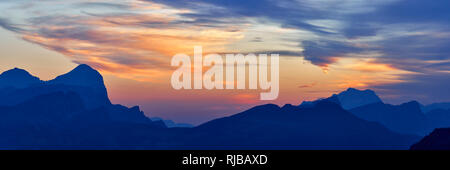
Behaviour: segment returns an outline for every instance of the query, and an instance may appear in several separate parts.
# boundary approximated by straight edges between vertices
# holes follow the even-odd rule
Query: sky
[[[424,104],[450,101],[450,47],[450,1],[444,0],[288,0],[198,0],[194,1],[180,0],[43,0],[39,1],[25,0],[0,0],[0,72],[16,67],[25,69],[44,80],[49,80],[72,69],[78,64],[88,64],[101,72],[104,76],[109,95],[113,102],[130,106],[139,105],[149,117],[157,116],[181,122],[197,124],[216,118],[234,114],[256,105],[270,102],[281,105],[287,103],[298,104],[303,101],[326,97],[350,87],[375,90],[385,102],[396,104],[416,100]],[[259,90],[173,90],[170,84],[170,77],[175,68],[170,66],[172,56],[179,53],[192,54],[195,45],[202,45],[204,53],[255,53],[280,54],[280,95],[276,101],[259,101]]]

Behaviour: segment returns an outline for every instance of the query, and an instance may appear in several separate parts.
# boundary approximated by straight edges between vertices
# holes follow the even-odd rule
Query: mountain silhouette
[[[85,104],[89,108],[93,108],[101,106],[109,105],[110,103],[105,85],[104,84],[103,78],[99,72],[93,69],[89,65],[81,64],[71,71],[63,75],[59,76],[54,79],[47,82],[48,85],[53,87],[64,86],[61,88],[67,88],[80,94]]]
[[[52,80],[44,82],[35,77],[32,76],[24,70],[16,69],[9,70],[1,75],[5,74],[4,79],[0,78],[0,82],[8,82],[12,80],[23,80],[21,81],[13,81],[9,83],[12,88],[6,88],[0,89],[0,106],[12,106],[23,102],[37,96],[50,93],[62,91],[67,92],[75,92],[80,95],[85,106],[91,109],[103,106],[106,106],[111,104],[107,94],[107,91],[104,85],[102,76],[98,72],[87,65],[80,65],[68,73],[60,76]],[[15,76],[20,76],[17,78],[12,78]]]
[[[380,98],[373,91],[368,89],[366,90],[360,90],[353,88],[349,88],[345,91],[341,92],[338,94],[334,94],[328,98],[316,100],[317,101],[307,101],[302,103],[301,106],[307,107],[312,105],[316,102],[324,100],[328,100],[340,104],[343,108],[347,110],[355,108],[361,106],[369,104],[382,102]]]
[[[341,105],[340,101],[339,100],[339,99],[336,94],[333,94],[333,95],[327,98],[324,98],[318,99],[314,101],[304,101],[297,107],[302,108],[311,108],[318,104],[318,103],[325,102],[325,101],[328,102],[334,103],[338,105]]]
[[[426,115],[429,126],[435,128],[441,128],[450,127],[450,109],[444,110],[446,109],[436,109],[429,111]]]
[[[440,109],[436,109],[432,110],[425,114],[422,112],[423,108],[421,104],[416,101],[406,103],[399,105],[394,105],[382,103],[383,102],[378,103],[370,104],[359,107],[349,110],[353,114],[365,120],[377,122],[394,131],[405,134],[414,134],[418,135],[423,136],[429,133],[436,128],[443,128],[450,127],[450,110]]]
[[[438,109],[449,110],[450,108],[450,103],[444,102],[446,103],[435,103],[423,106],[422,107],[423,112],[426,113],[430,112],[430,111]]]
[[[54,79],[49,81],[48,83],[51,84],[60,84],[78,86],[93,88],[94,89],[98,89],[106,92],[106,89],[104,84],[102,75],[100,73],[89,66],[85,64],[81,64],[71,71],[65,74],[59,76]]]
[[[16,68],[6,71],[1,74],[0,75],[0,89],[5,88],[23,88],[28,87],[32,85],[36,85],[41,83],[42,81],[38,78],[32,75],[26,71],[22,69]]]
[[[371,90],[360,90],[353,88],[348,88],[347,90],[323,99],[319,99],[314,101],[305,101],[298,107],[307,108],[312,107],[317,103],[323,101],[329,101],[337,104],[341,106],[346,110],[358,117],[368,121],[377,122],[383,125],[393,131],[404,134],[411,134],[423,136],[429,133],[436,128],[441,128],[450,127],[450,113],[447,109],[447,103],[437,103],[424,106],[416,101],[413,101],[399,105],[394,105],[383,103],[381,99],[377,96],[375,92]],[[423,110],[429,110],[425,115]]]
[[[162,122],[156,121],[152,121],[144,116],[143,113],[136,108],[128,108],[116,105],[105,106],[90,110],[85,107],[80,96],[73,92],[56,92],[35,97],[15,106],[6,106],[0,107],[0,147],[12,149],[96,149],[101,149],[102,146],[112,148],[115,146],[132,145],[140,146],[145,144],[152,145],[154,135],[160,133],[164,133],[165,126]],[[90,146],[99,146],[94,148]]]
[[[347,110],[350,109],[369,104],[382,102],[381,101],[381,99],[376,95],[374,91],[368,89],[363,91],[353,88],[348,88],[347,90],[340,93],[337,96],[340,102],[342,107]]]
[[[7,84],[0,89],[0,138],[0,147],[14,149],[82,149],[408,149],[410,145],[419,140],[420,136],[398,133],[410,131],[407,127],[412,127],[422,121],[420,109],[416,101],[399,106],[385,106],[372,90],[361,91],[353,88],[327,98],[305,103],[299,106],[287,105],[281,107],[271,104],[259,106],[231,116],[213,120],[193,128],[176,127],[161,119],[149,119],[137,106],[129,108],[124,106],[111,104],[101,74],[87,65],[80,65],[73,70],[50,81],[42,81],[23,70],[14,69],[3,73],[0,80],[11,80],[18,76],[17,80],[25,80]],[[394,116],[393,120],[404,121],[401,128],[393,125],[384,119],[375,119],[367,115]],[[342,107],[351,108],[352,113]],[[420,131],[420,127],[411,131]],[[405,120],[399,119],[406,115]]]
[[[371,121],[378,122],[390,129],[397,132],[401,133],[412,134],[424,135],[433,129],[428,129],[427,118],[422,112],[420,108],[420,104],[415,101],[410,102],[399,105],[394,105],[386,104],[381,102],[362,106],[355,108],[350,110],[350,112],[359,117],[366,120]]]
[[[209,146],[214,149],[220,148],[245,149],[251,148],[254,149],[360,149],[406,149],[419,137],[410,135],[402,135],[391,131],[377,123],[370,122],[360,119],[343,109],[338,104],[328,101],[322,101],[317,103],[312,107],[307,108],[288,105],[280,107],[270,104],[256,107],[238,114],[232,116],[214,120],[201,125],[184,134],[189,135],[187,146]]]
[[[95,70],[86,65],[80,65],[68,73],[46,82],[34,81],[25,85],[16,86],[8,85],[12,88],[1,88],[0,109],[0,147],[12,149],[45,149],[52,145],[58,148],[77,149],[81,148],[90,149],[94,145],[109,147],[128,145],[139,146],[146,144],[151,145],[156,134],[163,133],[166,127],[162,121],[153,121],[146,117],[138,107],[129,108],[124,106],[110,104],[102,76]],[[10,76],[17,75],[30,78],[24,70],[13,69],[3,74],[3,80],[16,80]],[[163,138],[159,135],[156,139]],[[149,140],[142,140],[144,138]]]
[[[169,128],[179,127],[183,127],[187,128],[194,127],[193,125],[185,123],[177,123],[171,120],[166,120],[159,117],[151,117],[153,118],[149,118],[153,121],[160,121],[164,122],[165,125]]]
[[[411,146],[410,150],[450,150],[450,128],[439,128],[437,129],[436,129],[430,134],[425,137],[417,143]]]

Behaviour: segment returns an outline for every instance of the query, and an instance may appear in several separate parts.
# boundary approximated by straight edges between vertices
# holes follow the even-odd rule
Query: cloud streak
[[[278,53],[283,56],[301,57],[313,64],[327,71],[340,70],[351,70],[367,76],[361,81],[351,81],[351,76],[337,82],[343,86],[365,86],[393,88],[392,84],[410,82],[419,84],[427,79],[416,75],[434,75],[436,80],[448,76],[450,55],[450,13],[448,9],[450,2],[443,0],[426,1],[418,0],[289,0],[282,1],[272,0],[199,0],[195,1],[175,0],[137,0],[117,1],[113,0],[93,1],[54,1],[50,0],[37,3],[30,1],[5,1],[0,6],[4,9],[0,18],[0,27],[18,33],[23,39],[68,56],[75,62],[91,64],[102,71],[123,77],[143,81],[160,81],[168,74],[170,57],[177,53],[192,53],[192,46],[201,45],[209,52]],[[7,13],[15,14],[11,21],[5,17]],[[27,6],[27,11],[19,10],[17,6]],[[383,86],[371,79],[391,85]]]
[[[217,20],[211,21],[179,16],[187,11],[175,9],[165,9],[152,8],[148,10],[144,6],[139,7],[113,3],[93,2],[85,2],[83,3],[73,3],[76,8],[84,9],[80,14],[46,15],[25,18],[25,22],[21,28],[4,19],[0,19],[0,26],[6,29],[20,34],[24,40],[61,53],[71,58],[74,62],[89,64],[104,72],[114,74],[124,78],[129,78],[142,81],[157,81],[165,78],[170,69],[170,57],[177,53],[192,53],[194,45],[202,45],[207,49],[215,51],[224,51],[223,46],[241,38],[240,25],[228,26],[224,23],[229,22]],[[87,8],[100,8],[112,8],[116,11],[105,10],[95,13],[83,11]],[[198,23],[215,25],[214,27],[202,25]],[[150,3],[144,5],[155,5]],[[143,10],[133,10],[137,8]]]
[[[2,27],[4,29],[15,32],[19,33],[24,31],[24,29],[23,29],[19,26],[12,23],[7,19],[3,18],[0,18],[0,27]]]

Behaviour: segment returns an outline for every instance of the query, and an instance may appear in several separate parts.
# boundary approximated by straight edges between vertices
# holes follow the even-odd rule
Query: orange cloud
[[[388,64],[382,63],[377,63],[375,59],[368,59],[366,60],[365,60],[350,64],[346,66],[348,68],[359,71],[368,72],[382,72],[393,71],[398,70]]]
[[[231,96],[231,100],[235,103],[244,104],[254,104],[259,102],[259,99],[257,95],[251,94],[238,94]]]
[[[89,64],[103,72],[116,75],[123,78],[127,78],[142,81],[156,81],[167,75],[170,69],[170,60],[173,55],[180,53],[192,54],[194,46],[199,45],[203,46],[204,52],[207,53],[211,51],[226,51],[225,46],[244,37],[241,32],[226,26],[222,27],[205,27],[194,24],[187,24],[182,21],[190,19],[188,18],[180,18],[176,12],[168,12],[152,13],[129,14],[123,15],[98,15],[88,14],[84,16],[56,16],[46,22],[30,25],[28,31],[24,32],[22,36],[25,40],[42,46],[48,49],[59,52],[69,57],[78,63],[84,63]],[[178,11],[182,13],[185,11]]]
[[[342,89],[351,87],[358,88],[367,88],[383,84],[390,84],[403,82],[405,81],[401,78],[405,75],[411,74],[415,74],[415,73],[395,68],[388,64],[377,62],[376,58],[340,58],[337,63],[330,65],[330,68],[334,71],[332,73],[335,77],[333,81],[334,86]]]

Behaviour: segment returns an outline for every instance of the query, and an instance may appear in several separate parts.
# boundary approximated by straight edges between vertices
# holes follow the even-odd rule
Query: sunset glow
[[[259,90],[180,90],[174,90],[170,84],[170,76],[176,68],[170,66],[172,55],[180,53],[192,55],[196,45],[203,46],[203,54],[214,53],[255,53],[280,54],[280,91],[278,99],[270,102],[282,105],[287,103],[298,104],[303,101],[326,97],[350,87],[379,90],[380,96],[386,101],[397,103],[418,99],[427,104],[445,98],[445,94],[434,98],[429,96],[435,93],[424,77],[431,75],[440,80],[444,80],[442,86],[448,85],[450,52],[448,48],[450,36],[447,17],[431,19],[424,17],[420,23],[414,23],[394,11],[402,0],[354,1],[315,0],[243,2],[235,1],[224,3],[217,1],[104,0],[28,1],[7,1],[0,2],[1,63],[0,72],[19,66],[44,79],[51,79],[59,73],[67,72],[77,64],[87,64],[98,70],[104,75],[109,95],[113,102],[141,106],[148,116],[157,116],[196,124],[218,117],[235,113],[251,106],[268,102],[259,100]],[[412,89],[424,86],[422,91],[392,93],[393,89],[401,88],[406,85]],[[379,14],[387,19],[372,18],[372,14]],[[270,11],[263,5],[274,6]],[[168,103],[172,103],[173,107],[168,107]]]

